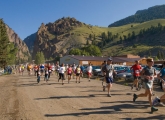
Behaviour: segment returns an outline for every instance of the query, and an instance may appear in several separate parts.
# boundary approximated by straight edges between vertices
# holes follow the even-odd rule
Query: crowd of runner
[[[47,82],[49,81],[51,75],[56,74],[58,77],[58,82],[61,80],[62,85],[64,85],[64,80],[68,80],[67,81],[69,85],[71,79],[76,77],[75,81],[76,83],[80,83],[81,82],[81,78],[83,78],[84,74],[86,74],[89,82],[91,81],[92,73],[92,66],[90,62],[86,69],[85,68],[83,65],[79,65],[71,64],[73,65],[63,64],[63,62],[60,66],[59,63],[55,64],[49,64],[51,63],[47,64],[39,64],[41,65],[28,64],[27,66],[21,65],[20,65],[18,69],[20,75],[23,75],[24,71],[27,70],[29,76],[34,75],[36,76],[38,84],[40,82],[41,78],[41,76],[44,76],[44,81]],[[137,91],[138,89],[138,83],[139,79],[144,78],[144,80],[143,80],[145,92],[138,95],[136,94],[133,95],[133,102],[134,102],[140,97],[148,97],[149,103],[151,107],[151,112],[158,111],[158,109],[154,107],[159,103],[164,103],[165,101],[165,94],[163,94],[160,98],[156,96],[154,100],[152,100],[152,96],[154,96],[153,91],[153,82],[155,78],[155,77],[159,78],[162,84],[162,87],[165,93],[165,62],[163,63],[163,67],[158,75],[157,75],[155,71],[156,71],[154,67],[152,67],[154,63],[153,59],[147,59],[147,66],[143,68],[141,66],[139,63],[139,61],[135,61],[135,66],[134,64],[131,68],[133,77],[134,75],[134,80],[132,85],[131,87],[131,91],[135,86]],[[105,91],[107,87],[107,89],[108,95],[106,96],[111,97],[110,90],[112,89],[112,85],[114,77],[116,74],[115,69],[114,71],[114,66],[112,63],[112,59],[110,58],[106,61],[104,61],[101,67],[101,70],[104,76],[104,80],[102,81],[105,81],[106,85],[103,85],[103,91]]]

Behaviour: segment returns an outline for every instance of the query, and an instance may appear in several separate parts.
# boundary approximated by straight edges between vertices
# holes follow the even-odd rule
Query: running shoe
[[[111,94],[106,95],[109,97],[111,97]]]
[[[133,86],[131,86],[131,90],[133,90]]]
[[[133,96],[133,102],[135,102],[137,98],[137,95],[135,93]]]
[[[155,93],[152,93],[152,96],[155,96]]]
[[[136,88],[137,92],[139,89],[140,88]]]
[[[160,100],[160,98],[156,97],[155,98],[152,103],[153,106],[158,104]]]
[[[154,111],[158,111],[158,109],[153,106],[151,108],[151,113],[156,112]]]

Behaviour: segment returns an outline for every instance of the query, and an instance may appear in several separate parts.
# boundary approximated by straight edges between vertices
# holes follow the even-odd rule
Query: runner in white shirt
[[[52,76],[55,71],[55,66],[53,62],[52,67]]]
[[[58,83],[61,78],[62,80],[62,85],[64,85],[63,80],[65,80],[64,76],[65,70],[64,64],[62,64],[59,70],[59,76]]]
[[[66,70],[65,73],[65,77],[68,78],[68,72],[67,71],[69,67],[68,64],[66,64],[65,69]]]
[[[73,74],[73,80],[74,78],[75,74],[76,75],[75,71],[76,73],[75,69],[76,71],[76,66],[77,65],[73,64],[72,68],[73,72],[72,76]]]
[[[92,75],[92,67],[90,62],[89,65],[87,68],[87,72],[89,83],[90,81],[90,79]]]

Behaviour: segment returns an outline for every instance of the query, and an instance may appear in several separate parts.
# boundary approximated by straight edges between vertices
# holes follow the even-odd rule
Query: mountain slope
[[[88,25],[84,23],[78,21],[74,18],[63,18],[51,23],[46,24],[42,24],[36,33],[36,38],[34,42],[35,37],[26,37],[29,38],[33,38],[31,39],[27,39],[27,43],[30,47],[33,45],[28,44],[29,41],[34,41],[33,57],[34,59],[37,52],[42,51],[44,54],[46,59],[53,58],[60,56],[62,56],[68,54],[71,49],[74,48],[79,48],[86,45],[87,39],[91,45],[95,35],[95,39],[96,45],[100,46],[104,41],[102,38],[102,34],[104,33],[107,35],[109,31],[112,35],[110,36],[114,39],[106,42],[101,48],[102,50],[102,54],[107,56],[112,55],[117,55],[130,53],[134,54],[138,54],[142,56],[146,54],[145,52],[149,50],[151,47],[157,51],[152,53],[154,54],[155,56],[158,49],[153,48],[155,47],[159,47],[163,43],[165,42],[163,40],[161,44],[156,42],[158,40],[155,38],[161,39],[165,35],[164,34],[160,29],[160,33],[157,33],[152,35],[145,33],[143,37],[138,37],[138,39],[131,38],[128,40],[132,42],[124,42],[124,37],[128,38],[128,34],[132,35],[133,32],[137,37],[143,29],[143,31],[153,28],[151,27],[156,27],[161,24],[161,29],[164,29],[165,23],[165,19],[159,19],[148,21],[143,23],[129,24],[117,27],[110,27],[108,28]],[[132,49],[133,44],[138,44],[136,48]],[[124,43],[120,45],[120,39],[121,37]],[[160,49],[164,49],[163,45]],[[89,38],[91,34],[92,38]],[[152,44],[150,44],[150,41],[152,41]],[[137,43],[140,42],[139,44]]]
[[[30,35],[23,40],[25,42],[28,47],[30,54],[34,53],[33,52],[34,42],[36,38],[37,35],[38,34],[34,33]]]
[[[108,26],[109,27],[115,27],[124,25],[132,23],[140,23],[156,19],[164,19],[165,17],[165,5],[161,5],[157,6],[151,7],[145,10],[140,10],[135,13],[135,14],[120,20],[113,23]]]
[[[14,43],[15,45],[18,49],[18,51],[16,55],[18,61],[23,62],[28,60],[30,56],[29,50],[27,46],[24,41],[22,41],[18,35],[7,25],[6,25],[8,37],[9,37],[9,41]]]

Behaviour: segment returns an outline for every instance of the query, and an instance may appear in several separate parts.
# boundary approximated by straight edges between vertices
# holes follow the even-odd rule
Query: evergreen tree
[[[157,57],[160,61],[161,57],[161,53],[162,52],[158,51],[157,56]]]
[[[5,67],[8,63],[8,51],[9,39],[7,33],[5,24],[1,18],[0,21],[0,67]]]
[[[161,50],[161,58],[164,60],[165,59],[164,54]]]
[[[43,52],[37,52],[35,60],[36,65],[37,64],[43,64],[45,62],[45,58]]]
[[[87,39],[86,45],[89,45],[89,40]]]
[[[89,34],[89,39],[92,40],[92,36],[93,35]]]

